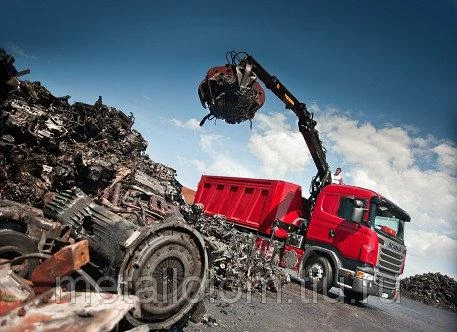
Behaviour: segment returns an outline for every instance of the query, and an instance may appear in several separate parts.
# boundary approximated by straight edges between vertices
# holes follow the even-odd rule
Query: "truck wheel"
[[[368,296],[368,295],[361,293],[355,292],[351,289],[344,288],[343,291],[345,298],[345,302],[350,303],[361,302],[365,300]]]
[[[320,256],[314,256],[307,261],[304,273],[302,277],[305,281],[305,285],[309,288],[315,290],[320,293],[324,292],[322,291],[328,292],[333,285],[333,269],[330,263],[326,257]]]

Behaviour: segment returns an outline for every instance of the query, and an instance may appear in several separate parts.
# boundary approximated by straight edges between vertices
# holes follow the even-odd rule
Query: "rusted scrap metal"
[[[178,303],[173,303],[173,298],[163,298],[160,303],[146,303],[142,317],[136,318],[129,314],[129,320],[135,325],[147,323],[150,328],[168,328],[188,314],[204,293],[207,262],[204,244],[195,231],[187,225],[179,223],[180,185],[175,179],[176,172],[170,168],[152,161],[144,153],[147,144],[142,137],[132,129],[133,119],[119,111],[99,103],[97,107],[80,103],[69,105],[67,100],[54,97],[38,83],[24,82],[20,90],[12,93],[1,107],[0,132],[4,148],[0,153],[0,184],[1,194],[7,202],[15,201],[41,208],[63,197],[49,193],[80,185],[88,195],[81,202],[88,211],[77,210],[78,205],[60,205],[59,215],[49,213],[48,218],[39,217],[51,223],[57,219],[61,228],[71,229],[73,239],[88,239],[91,247],[91,263],[88,269],[93,277],[110,276],[117,282],[119,276],[125,278],[118,291],[129,293],[141,292],[142,287],[135,280],[154,273],[155,282],[161,284],[168,274],[163,275],[159,273],[170,262],[179,262],[175,269],[180,275],[178,280],[172,280],[167,289],[176,288]],[[200,284],[188,284],[190,293],[186,300],[183,288],[183,278],[194,277],[200,280]],[[62,215],[69,215],[76,210],[84,213],[80,219],[68,219]],[[162,249],[160,240],[156,245],[153,240],[165,238],[170,242]],[[14,222],[5,216],[6,223],[0,226],[10,227]],[[168,248],[158,260],[154,253],[161,253]],[[144,246],[142,240],[152,245]],[[144,262],[136,261],[145,258]]]
[[[35,294],[33,289],[28,285],[26,281],[20,277],[12,270],[10,265],[8,263],[0,265],[0,316],[1,316],[20,306],[23,303],[33,298]],[[0,324],[0,331],[2,328]]]
[[[80,103],[69,104],[67,97],[55,97],[38,82],[21,82],[19,90],[10,92],[0,104],[0,234],[20,248],[14,255],[19,255],[33,251],[52,253],[73,240],[88,240],[91,252],[91,262],[84,267],[95,279],[101,275],[120,280],[117,291],[142,296],[142,301],[150,296],[141,285],[142,277],[153,275],[155,280],[168,280],[167,289],[176,290],[178,299],[182,299],[182,276],[195,276],[205,284],[207,264],[205,247],[211,250],[211,277],[226,288],[240,287],[245,290],[267,288],[272,290],[283,276],[272,267],[269,260],[256,253],[251,236],[239,232],[222,218],[207,218],[200,207],[186,204],[181,194],[182,186],[176,179],[176,170],[151,160],[145,153],[147,143],[133,127],[134,117],[112,107],[104,105],[100,98],[95,105]],[[151,328],[168,328],[191,312],[192,302],[180,301],[176,306],[166,295],[161,297],[162,303],[152,302],[143,306],[141,318],[127,313],[127,318],[135,325],[146,323]],[[202,296],[204,287],[191,286],[193,300],[198,300]],[[252,88],[253,77],[248,73],[245,83]],[[249,119],[253,114],[246,114],[236,119]],[[30,248],[22,248],[18,242],[28,243]],[[24,273],[31,273],[33,266],[27,268]],[[204,233],[204,244],[198,232]]]
[[[80,190],[76,188],[70,191],[65,191],[55,196],[45,207],[45,215],[72,227],[72,234],[75,238],[88,240],[93,253],[91,265],[98,270],[99,276],[111,277],[120,293],[135,294],[141,296],[142,301],[141,305],[142,311],[141,317],[136,318],[127,313],[127,319],[134,325],[148,324],[150,329],[162,329],[170,327],[190,312],[194,304],[202,299],[206,285],[206,273],[208,266],[208,261],[204,242],[200,235],[185,223],[183,219],[172,218],[166,219],[160,223],[150,224],[140,227],[103,207],[97,204]]]
[[[14,65],[15,61],[13,57],[9,55],[2,49],[0,49],[0,102],[5,98],[8,93],[18,90],[20,85],[18,77],[31,73],[29,69],[17,71]]]
[[[50,254],[53,250],[56,244],[67,244],[70,240],[70,228],[57,222],[45,218],[42,211],[25,204],[0,199],[0,258],[7,259],[12,259],[16,257],[37,252],[46,253]],[[24,261],[13,265],[12,268],[15,273],[24,278],[29,278],[32,272],[39,262],[36,260],[24,260]]]
[[[42,255],[27,253],[22,256],[16,257],[10,257],[12,260],[4,260],[0,262],[0,315],[5,313],[18,306],[22,303],[32,298],[36,295],[53,288],[57,282],[57,278],[67,276],[89,262],[89,248],[87,240],[84,240],[72,245],[65,246],[47,259],[38,264],[39,259]],[[17,264],[12,266],[10,262],[20,260],[27,262],[33,261],[37,263],[32,265],[28,263],[27,267],[32,267],[36,266],[31,274],[31,281],[27,280],[21,277],[21,270],[17,268]],[[7,231],[3,229],[0,233]]]
[[[89,245],[87,240],[83,240],[74,244],[66,246],[59,250],[54,255],[37,266],[32,273],[31,279],[35,293],[39,294],[55,286],[58,277],[63,277],[69,275],[89,262]]]
[[[70,236],[70,231],[69,227],[48,219],[44,217],[42,210],[32,207],[29,205],[16,202],[4,199],[0,199],[0,229],[11,229],[19,231],[34,241],[37,245],[37,252],[51,253],[55,242],[68,243]],[[6,241],[1,244],[6,246]]]
[[[105,293],[63,291],[61,287],[50,290],[38,296],[31,301],[11,311],[6,315],[0,317],[0,330],[11,331],[34,331],[36,330],[45,331],[109,331],[114,329],[127,312],[139,313],[139,300],[136,296],[130,295],[121,295]]]
[[[219,215],[213,216],[205,216],[201,205],[197,204],[190,206],[182,206],[181,211],[189,223],[203,235],[208,247],[208,253],[211,263],[211,276],[217,285],[221,285],[224,289],[240,289],[244,291],[252,291],[256,290],[260,291],[269,290],[274,292],[278,290],[282,284],[289,281],[289,277],[282,270],[278,268],[274,261],[274,257],[268,257],[260,250],[256,246],[255,242],[257,237],[251,233],[242,232],[236,229],[233,223],[229,223],[224,217]]]
[[[453,278],[438,272],[436,273],[429,272],[423,274],[411,276],[407,278],[402,279],[400,283],[401,292],[401,296],[410,298],[417,301],[430,305],[436,306],[440,308],[452,311],[457,313],[457,281]]]

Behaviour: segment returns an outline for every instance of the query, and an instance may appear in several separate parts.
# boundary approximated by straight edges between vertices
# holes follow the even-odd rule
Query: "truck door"
[[[350,221],[354,200],[350,198],[340,197],[338,204],[337,213],[334,219],[335,223],[333,240],[333,244],[339,251],[343,257],[351,259],[358,259],[359,257],[362,244],[363,234],[362,226],[354,222]],[[367,205],[367,200],[362,198],[355,198],[361,200],[364,204],[365,209]]]
[[[308,242],[312,241],[321,244],[329,245],[333,245],[333,239],[331,230],[335,228],[335,219],[336,212],[339,196],[334,194],[321,193],[313,210],[310,224],[308,228],[306,236]]]

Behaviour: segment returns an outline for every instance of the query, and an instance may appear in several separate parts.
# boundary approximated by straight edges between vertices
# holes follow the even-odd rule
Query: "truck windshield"
[[[388,237],[397,239],[403,242],[404,230],[404,222],[409,221],[408,217],[394,207],[389,204],[383,204],[383,202],[379,202],[373,201],[370,210],[370,223],[372,228],[376,231],[388,236]]]

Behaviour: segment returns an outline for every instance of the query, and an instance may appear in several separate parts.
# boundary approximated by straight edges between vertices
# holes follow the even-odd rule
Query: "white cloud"
[[[218,154],[220,154],[216,151],[221,148],[223,144],[223,140],[224,136],[220,135],[212,134],[202,134],[200,137],[199,146],[207,153],[211,155]]]
[[[446,272],[452,277],[457,278],[457,273],[456,269],[457,263],[457,240],[448,237],[444,235],[433,232],[418,231],[410,230],[406,242],[408,249],[406,264],[406,269],[407,275],[411,275],[423,273],[424,271],[443,272],[443,263],[447,264],[449,267]]]
[[[457,148],[449,142],[445,142],[434,147],[432,151],[437,154],[439,168],[447,172],[451,175],[457,175]]]
[[[171,124],[176,127],[184,128],[185,129],[189,129],[197,131],[203,131],[202,127],[199,124],[200,122],[194,118],[191,118],[190,120],[184,121],[176,119],[172,119],[166,120],[164,121],[167,122]]]
[[[182,159],[190,164],[195,166],[199,172],[200,173],[205,173],[207,168],[206,165],[206,163],[204,161],[196,159],[188,160],[184,158],[180,158]]]
[[[151,101],[151,98],[148,96],[144,94],[142,94],[142,98],[146,100],[147,101]]]
[[[255,128],[254,133],[250,136],[248,146],[251,152],[258,158],[261,163],[261,175],[271,178],[283,178],[289,173],[301,173],[310,160],[310,155],[303,140],[302,135],[296,130],[292,130],[286,118],[283,114],[276,113],[271,115],[257,114],[255,120]]]
[[[10,42],[6,42],[4,46],[6,50],[14,56],[18,57],[16,56],[24,57],[24,58],[36,60],[37,58],[36,56],[27,52],[21,47],[18,45],[14,43],[9,41]]]
[[[248,169],[233,159],[225,155],[220,155],[210,163],[206,163],[200,160],[193,160],[189,163],[196,165],[199,171],[204,174],[225,176],[248,177],[254,177],[253,173]]]
[[[228,150],[225,146],[224,141],[227,140],[224,136],[212,134],[202,134],[199,141],[199,145],[202,151],[209,157],[209,161],[205,161],[200,159],[190,159],[180,158],[189,164],[195,166],[200,174],[205,174],[226,176],[249,177],[253,177],[256,175],[240,162],[230,156]]]

